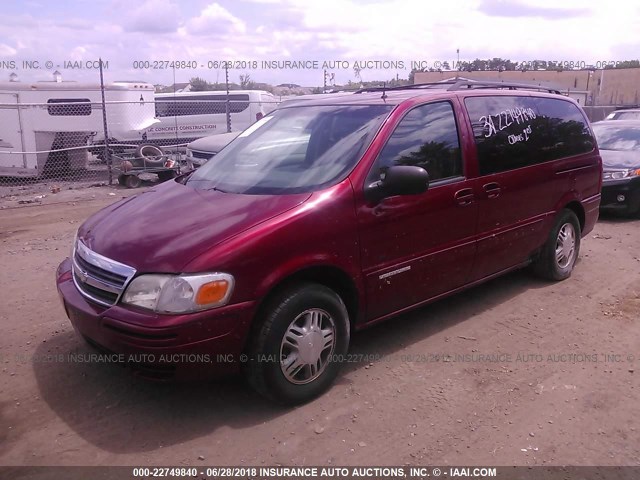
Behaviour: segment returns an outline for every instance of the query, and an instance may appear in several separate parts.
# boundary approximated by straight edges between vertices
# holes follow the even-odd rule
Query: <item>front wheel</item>
[[[261,325],[256,330],[251,341],[246,372],[249,383],[261,394],[282,403],[289,404],[300,404],[315,398],[326,390],[337,376],[341,362],[348,349],[350,334],[350,325],[347,310],[341,298],[332,290],[320,284],[307,283],[299,286],[288,288],[275,297],[265,308]]]
[[[559,281],[568,278],[571,274],[578,257],[579,253],[581,234],[581,229],[579,221],[574,212],[568,209],[564,209],[560,213],[551,231],[547,240],[533,266],[535,272],[544,279]]]

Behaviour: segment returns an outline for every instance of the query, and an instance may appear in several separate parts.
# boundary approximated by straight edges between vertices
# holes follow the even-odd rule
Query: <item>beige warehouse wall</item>
[[[548,71],[484,71],[462,72],[445,71],[441,72],[419,72],[415,74],[414,83],[435,82],[450,78],[456,75],[471,79],[513,82],[536,82],[551,83],[555,87],[559,87],[563,90],[574,90],[589,91],[591,100],[587,104],[592,105],[629,105],[640,104],[640,68],[632,68],[628,69],[614,69],[590,71],[586,70]]]

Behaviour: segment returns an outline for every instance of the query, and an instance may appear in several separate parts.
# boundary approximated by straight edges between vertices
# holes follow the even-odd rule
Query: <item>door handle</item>
[[[472,188],[465,188],[458,191],[453,195],[455,199],[460,206],[466,206],[471,204],[474,200],[474,194]]]
[[[495,198],[499,196],[501,192],[501,186],[496,182],[491,182],[484,185],[483,186],[484,191],[487,193],[487,197],[490,198]]]

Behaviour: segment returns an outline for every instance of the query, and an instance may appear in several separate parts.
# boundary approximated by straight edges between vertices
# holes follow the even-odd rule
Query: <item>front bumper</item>
[[[602,186],[601,209],[607,209],[617,210],[629,213],[633,213],[640,209],[640,177],[634,177],[625,179],[604,181]],[[618,196],[622,196],[625,198],[618,201]]]
[[[57,272],[57,288],[67,314],[76,332],[97,348],[111,354],[115,354],[133,368],[140,376],[160,380],[176,379],[186,380],[207,378],[237,372],[241,366],[241,357],[254,312],[254,301],[230,305],[213,310],[185,315],[161,315],[118,305],[106,307],[92,303],[79,293],[72,279],[71,262],[68,258],[59,265]]]

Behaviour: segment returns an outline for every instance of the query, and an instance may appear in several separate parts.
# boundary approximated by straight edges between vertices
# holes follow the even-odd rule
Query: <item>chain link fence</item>
[[[96,185],[120,185],[131,188],[139,186],[143,181],[163,181],[203,164],[243,130],[275,108],[283,98],[258,90],[175,91],[157,94],[153,85],[141,82],[118,82],[104,83],[100,80],[92,84],[59,81],[30,83],[22,82],[8,82],[0,84],[0,205],[6,198],[25,193],[41,194]],[[615,106],[584,107],[591,121],[602,120]],[[203,138],[188,149],[187,144]]]
[[[279,100],[269,92],[245,90],[157,93],[152,85],[140,82],[117,82],[91,85],[72,82],[43,82],[33,83],[9,82],[0,85],[0,200],[21,191],[40,192],[99,184],[137,187],[143,180],[164,181],[202,164],[240,132],[275,108]],[[216,139],[209,148],[206,142],[193,152],[186,147],[195,140],[216,135]]]

